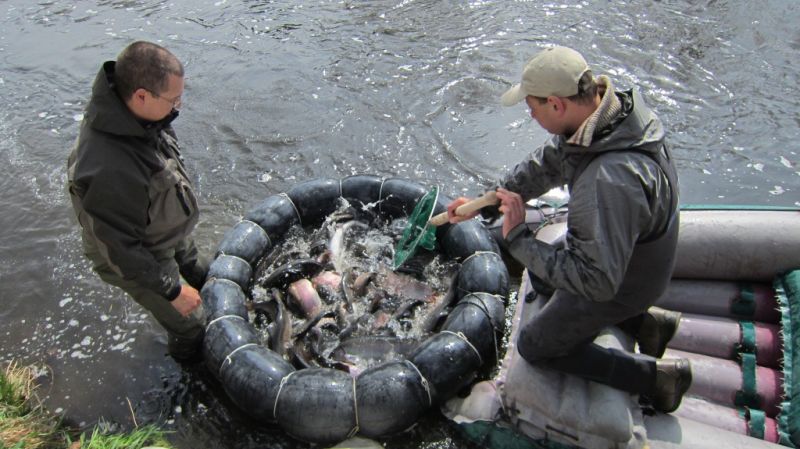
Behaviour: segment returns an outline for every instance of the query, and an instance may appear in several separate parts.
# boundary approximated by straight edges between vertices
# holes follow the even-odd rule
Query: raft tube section
[[[207,316],[207,326],[204,347],[205,362],[233,402],[257,421],[278,424],[287,434],[304,441],[320,444],[337,443],[357,433],[374,438],[399,432],[411,427],[427,409],[446,400],[474,381],[482,368],[496,361],[499,341],[503,331],[505,306],[509,291],[509,277],[495,241],[479,221],[471,220],[453,225],[447,224],[436,228],[437,243],[443,254],[462,263],[456,280],[453,311],[436,334],[420,343],[407,360],[390,362],[367,369],[354,378],[345,372],[327,368],[310,368],[298,370],[269,348],[260,345],[254,326],[249,322],[245,305],[252,287],[255,265],[265,253],[276,246],[292,226],[318,227],[343,199],[358,207],[375,204],[379,214],[385,218],[407,217],[428,189],[405,179],[385,179],[370,175],[358,175],[340,179],[316,179],[296,185],[287,192],[268,197],[250,211],[224,235],[201,292]],[[450,199],[440,195],[433,214],[444,212]]]
[[[669,343],[664,358],[685,358],[691,361],[693,381],[679,408],[671,414],[644,413],[645,447],[668,448],[730,447],[737,448],[800,447],[800,290],[800,209],[682,207],[676,267],[666,292],[655,305],[682,313],[676,333]],[[536,433],[503,420],[508,411],[499,410],[502,393],[485,388],[461,401],[451,400],[454,412],[451,417],[470,438],[497,449],[508,447],[527,448],[549,447]],[[535,221],[527,224],[533,230],[539,230],[538,237],[563,231],[563,223],[550,222],[543,227]],[[481,383],[497,389],[498,378]],[[527,292],[521,288],[520,298]],[[557,447],[573,447],[569,443]],[[516,402],[513,407],[525,407]],[[578,427],[566,430],[586,430]]]

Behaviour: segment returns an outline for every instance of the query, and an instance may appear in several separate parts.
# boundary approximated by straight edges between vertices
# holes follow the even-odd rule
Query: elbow
[[[601,272],[596,272],[587,279],[585,280],[584,285],[587,286],[584,293],[586,297],[592,301],[599,302],[607,302],[613,300],[616,296],[620,284],[610,277],[607,273]]]

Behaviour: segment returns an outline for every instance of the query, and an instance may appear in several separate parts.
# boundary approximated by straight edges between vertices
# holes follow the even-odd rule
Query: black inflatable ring
[[[408,216],[416,203],[427,191],[423,186],[404,179],[384,179],[369,175],[356,175],[339,180],[319,179],[298,184],[286,193],[270,196],[253,209],[224,236],[201,292],[208,319],[204,344],[205,362],[235,404],[258,421],[276,423],[291,436],[304,441],[321,444],[337,443],[357,433],[370,437],[379,437],[399,432],[411,427],[427,409],[448,399],[473,382],[482,365],[496,362],[497,336],[503,333],[505,300],[509,292],[509,276],[496,243],[488,231],[476,220],[437,227],[437,242],[447,256],[461,262],[457,280],[456,305],[438,332],[420,344],[407,360],[387,363],[367,369],[355,378],[342,371],[326,368],[296,370],[278,354],[260,344],[253,324],[249,322],[245,304],[250,291],[254,264],[294,225],[307,226],[318,225],[335,210],[340,196],[355,205],[377,203],[380,214],[392,218]],[[440,195],[434,213],[445,211],[450,200]]]

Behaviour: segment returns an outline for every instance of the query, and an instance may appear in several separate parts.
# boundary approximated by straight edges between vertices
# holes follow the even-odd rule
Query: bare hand
[[[503,188],[497,188],[497,197],[501,203],[499,210],[504,216],[502,231],[504,239],[512,229],[525,221],[525,209],[524,202],[519,194],[507,190]]]
[[[456,215],[456,209],[462,205],[470,201],[470,199],[463,197],[459,197],[451,202],[447,207],[448,219],[451,224],[462,222],[473,218],[478,215],[479,211],[473,212],[467,215]]]
[[[185,317],[189,315],[200,306],[202,302],[198,290],[188,285],[181,285],[181,291],[177,298],[170,302],[173,306],[181,315]]]

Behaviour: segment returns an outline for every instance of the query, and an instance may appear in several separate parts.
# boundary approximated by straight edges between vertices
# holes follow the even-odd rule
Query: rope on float
[[[298,209],[292,200],[288,195],[288,194],[284,192],[279,194],[280,195],[286,197],[289,202],[293,208],[295,212],[298,219],[298,221],[301,227],[303,226],[302,219]]]

